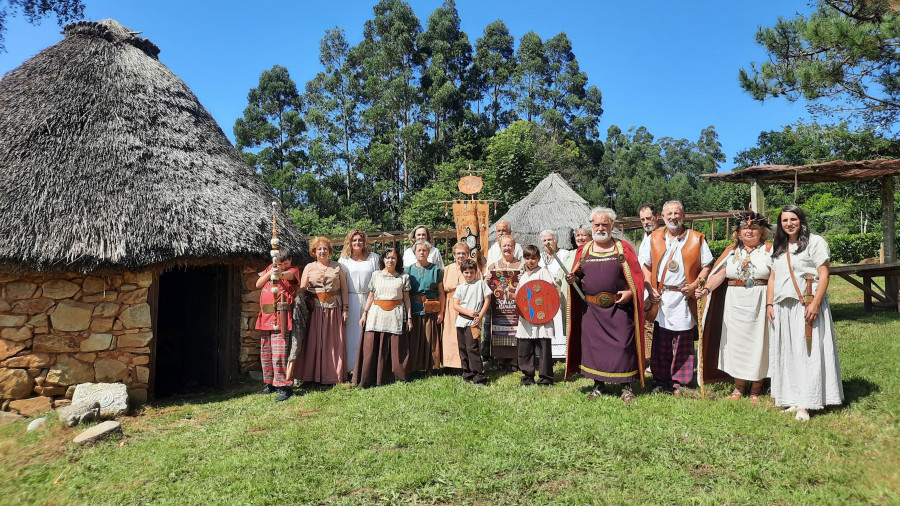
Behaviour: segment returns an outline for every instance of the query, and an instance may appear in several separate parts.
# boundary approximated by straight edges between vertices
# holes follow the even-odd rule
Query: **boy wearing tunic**
[[[299,270],[291,265],[290,252],[284,247],[275,258],[275,262],[259,274],[256,287],[260,289],[260,307],[255,328],[261,331],[260,346],[260,357],[265,387],[260,393],[265,394],[280,392],[275,401],[281,402],[289,398],[292,393],[293,379],[286,377],[287,364],[292,326],[292,317],[286,318],[287,328],[278,327],[278,314],[276,310],[277,295],[272,292],[272,287],[276,285],[283,296],[282,301],[290,305],[293,304],[299,281]]]
[[[543,324],[536,324],[529,322],[524,318],[520,316],[516,333],[518,352],[518,364],[522,374],[521,385],[531,385],[535,383],[534,376],[535,370],[534,365],[536,348],[539,354],[538,377],[537,385],[553,385],[552,356],[552,339],[556,333],[553,320]],[[542,280],[554,285],[554,277],[545,267],[539,267],[540,251],[535,245],[528,245],[523,250],[525,267],[519,281],[519,287],[532,280]]]
[[[464,381],[470,381],[478,385],[487,384],[487,378],[484,373],[479,342],[481,322],[490,306],[491,291],[487,284],[480,278],[475,260],[465,259],[459,265],[466,283],[457,286],[452,299],[452,304],[458,315],[455,324],[456,328],[459,352]]]

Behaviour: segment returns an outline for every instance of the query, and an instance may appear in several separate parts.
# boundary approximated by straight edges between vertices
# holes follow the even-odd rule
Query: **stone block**
[[[0,338],[15,342],[27,341],[33,337],[33,330],[29,327],[24,326],[16,328],[15,327],[3,328],[0,332]]]
[[[100,382],[116,382],[125,380],[128,373],[128,366],[121,361],[109,358],[101,358],[96,361],[94,365],[96,380]]]
[[[76,385],[72,385],[68,387],[65,395],[66,399],[72,400],[71,399],[73,398],[76,387]]]
[[[30,417],[36,414],[44,413],[52,410],[52,405],[50,399],[47,397],[36,397],[32,398],[10,401],[9,409],[17,412],[23,416]]]
[[[73,354],[74,358],[82,362],[93,363],[97,357],[97,353],[89,353],[79,353]]]
[[[96,317],[92,319],[89,330],[93,332],[107,332],[113,329],[114,322],[114,318],[96,318]]]
[[[96,401],[100,403],[101,411],[101,417],[107,418],[126,415],[128,406],[127,404],[128,396],[127,387],[122,383],[85,383],[77,386],[72,399],[73,404],[75,404],[87,401],[92,402]]]
[[[146,388],[133,388],[129,390],[129,400],[132,406],[142,405],[147,403],[148,396],[148,392]]]
[[[261,290],[255,290],[252,292],[246,292],[242,294],[242,302],[257,302],[260,300],[260,296]]]
[[[11,357],[1,362],[0,363],[0,367],[19,368],[40,368],[47,367],[50,363],[50,355],[43,353],[30,353],[28,354]]]
[[[4,312],[7,311],[11,309],[11,305],[7,302],[5,298],[0,297],[0,312]],[[2,293],[2,287],[0,287],[0,293]]]
[[[140,366],[135,367],[136,378],[138,382],[142,383],[149,384],[150,371],[148,367]]]
[[[80,343],[81,339],[76,335],[56,334],[39,334],[35,336],[33,343],[33,350],[37,352],[55,353],[80,352]]]
[[[136,284],[140,287],[149,287],[152,283],[153,279],[153,275],[151,271],[143,271],[141,272],[127,272],[123,273],[123,283],[129,284],[130,283]]]
[[[97,401],[83,401],[85,402],[73,403],[68,406],[57,409],[57,414],[61,422],[65,423],[69,428],[80,424],[92,422],[100,420],[100,403]]]
[[[45,380],[45,386],[65,386],[94,381],[94,376],[93,367],[89,364],[68,356],[62,356],[57,359],[57,363],[50,367]]]
[[[47,386],[45,385],[40,393],[40,395],[47,397],[63,396],[65,394],[67,387],[65,386]]]
[[[27,320],[27,316],[21,315],[0,315],[0,327],[20,327],[25,324]]]
[[[51,323],[54,329],[65,331],[79,331],[86,330],[89,326],[94,308],[94,304],[81,303],[70,300],[62,300],[57,305],[50,316]]]
[[[25,419],[24,417],[15,413],[4,411],[0,411],[0,426],[9,424],[17,422]]]
[[[86,276],[82,285],[82,290],[84,294],[90,294],[101,293],[105,290],[110,287],[104,279],[92,276]]]
[[[118,351],[135,354],[139,355],[142,354],[149,354],[151,350],[149,347],[142,347],[140,348],[117,348]]]
[[[37,285],[34,283],[23,281],[14,281],[6,284],[6,299],[10,301],[14,300],[27,299],[32,298],[37,293]]]
[[[119,336],[117,339],[117,348],[137,348],[146,347],[151,341],[154,335],[150,332],[139,333]]]
[[[45,297],[38,298],[16,301],[13,305],[11,311],[18,314],[27,314],[31,315],[40,314],[45,312],[54,305],[55,301],[53,299]]]
[[[139,287],[135,284],[127,283],[129,284],[124,284],[119,287],[119,291],[122,292],[127,292],[136,290]]]
[[[33,431],[38,429],[42,427],[46,424],[47,418],[45,417],[41,417],[35,419],[30,422],[26,428],[26,431]]]
[[[149,364],[150,360],[150,357],[146,355],[139,355],[141,356],[136,356],[132,359],[132,363],[136,365],[144,365]]]
[[[151,319],[150,308],[148,304],[145,303],[128,307],[122,311],[118,318],[124,328],[147,328],[151,327]]]
[[[107,350],[112,346],[113,339],[113,335],[109,333],[93,333],[87,338],[80,342],[80,350],[84,352]]]
[[[14,355],[20,351],[26,348],[26,345],[23,343],[0,339],[0,360],[4,360]]]
[[[47,327],[49,324],[49,319],[47,314],[39,314],[30,317],[27,322],[28,325],[32,327]]]
[[[148,288],[141,288],[130,292],[126,292],[122,294],[119,298],[119,302],[129,305],[142,303],[146,302],[148,293]]]
[[[119,309],[119,304],[112,302],[104,302],[97,304],[93,312],[93,317],[114,317],[117,313]]]
[[[69,281],[60,279],[54,279],[46,282],[42,284],[42,293],[44,297],[49,297],[53,299],[61,299],[70,298],[78,292],[80,288],[78,285]]]
[[[28,396],[32,391],[34,383],[31,376],[24,369],[0,369],[0,399],[22,399]]]
[[[52,400],[52,404],[54,408],[55,409],[59,409],[59,408],[71,405],[71,401],[72,400],[63,398],[61,399],[56,399]]]
[[[119,295],[117,291],[108,291],[104,292],[94,294],[86,295],[82,296],[82,301],[86,303],[95,303],[105,301],[116,301]]]
[[[118,422],[111,420],[99,424],[84,431],[73,439],[74,443],[81,445],[91,444],[106,438],[113,434],[121,433],[121,426]]]

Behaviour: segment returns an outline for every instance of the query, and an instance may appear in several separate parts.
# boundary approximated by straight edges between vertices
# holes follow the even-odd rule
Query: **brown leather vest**
[[[687,236],[681,250],[687,281],[688,285],[694,282],[702,268],[700,261],[700,246],[705,240],[705,235],[695,230],[687,230]],[[662,258],[666,253],[666,243],[664,235],[668,230],[664,227],[660,227],[651,234],[651,274],[653,282],[659,291],[664,281],[657,281],[659,277],[659,266]],[[689,298],[688,303],[692,310],[696,312],[697,299]]]

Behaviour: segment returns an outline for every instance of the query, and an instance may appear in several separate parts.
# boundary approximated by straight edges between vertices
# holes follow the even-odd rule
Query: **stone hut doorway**
[[[209,265],[193,267],[174,267],[162,273],[154,285],[157,289],[151,295],[155,337],[152,358],[153,375],[149,394],[154,398],[195,393],[205,390],[225,387],[237,377],[238,368],[241,273],[239,268],[225,265]]]

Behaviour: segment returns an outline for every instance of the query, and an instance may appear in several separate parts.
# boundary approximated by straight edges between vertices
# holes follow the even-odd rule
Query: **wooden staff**
[[[566,276],[568,276],[570,273],[566,268],[562,262],[557,255],[556,250],[552,254],[553,257],[558,263]],[[579,287],[577,283],[570,283],[571,286],[575,288],[581,299],[587,303],[586,298],[580,287]],[[578,251],[577,249],[574,251]]]

